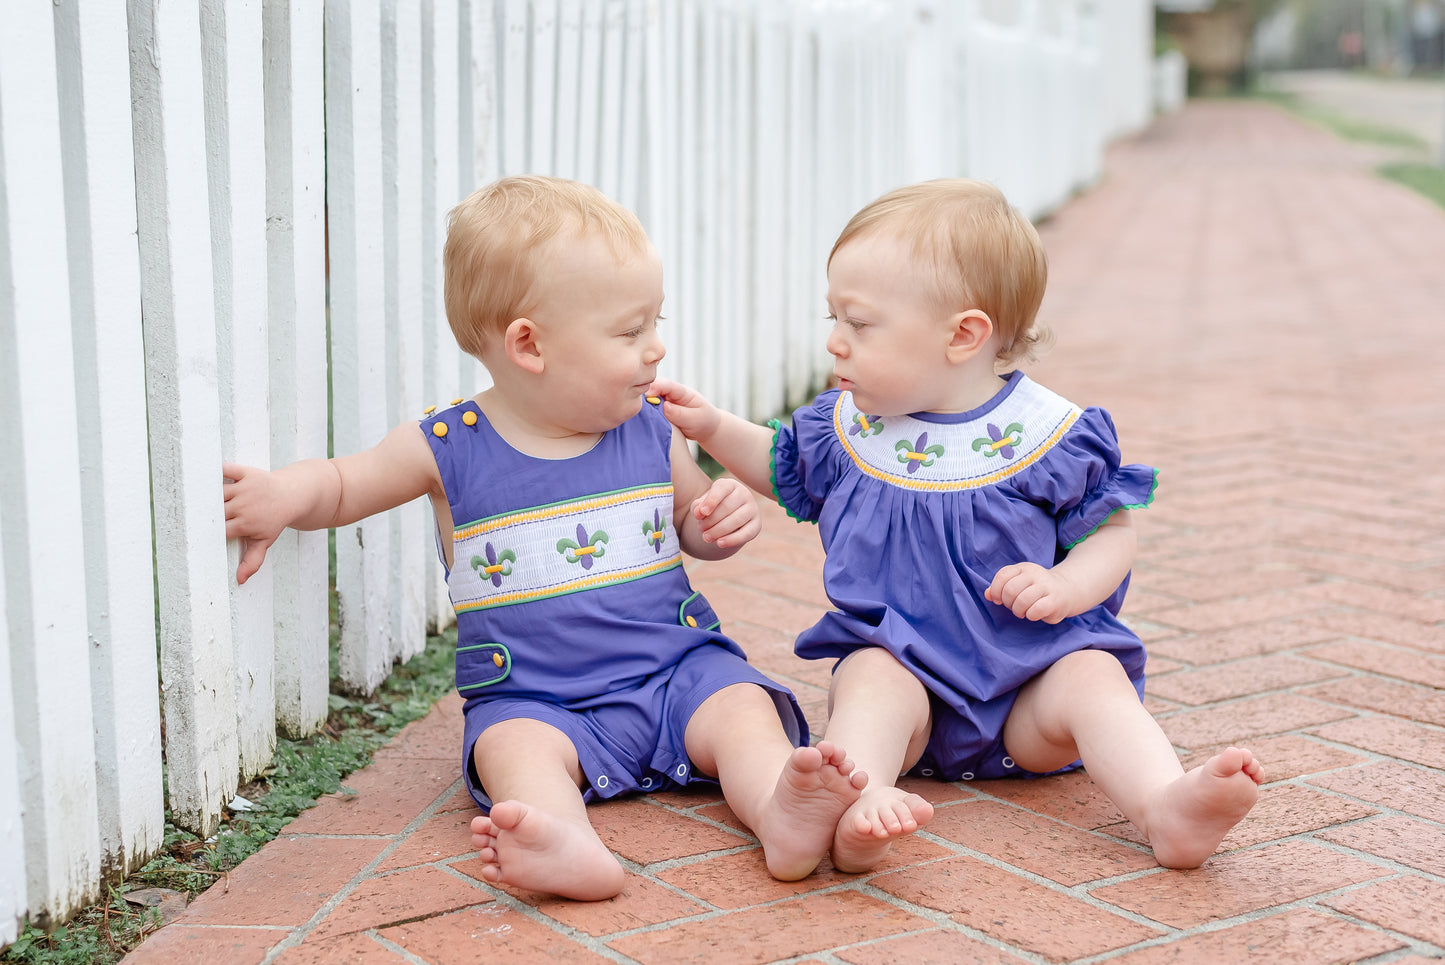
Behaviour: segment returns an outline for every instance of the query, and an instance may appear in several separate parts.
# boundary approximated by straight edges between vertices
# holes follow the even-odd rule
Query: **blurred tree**
[[[1159,26],[1184,55],[1189,66],[1191,90],[1206,94],[1218,94],[1245,89],[1248,85],[1250,44],[1256,24],[1280,5],[1283,0],[1217,0],[1203,9],[1175,10],[1160,9]]]

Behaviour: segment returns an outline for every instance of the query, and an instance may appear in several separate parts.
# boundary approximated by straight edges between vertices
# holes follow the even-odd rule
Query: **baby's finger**
[[[734,512],[725,517],[717,524],[708,528],[704,533],[704,538],[724,548],[741,545],[752,540],[761,532],[760,522],[753,516],[744,512]]]
[[[1005,603],[1004,590],[1009,581],[1022,572],[1022,564],[1013,564],[1001,568],[996,574],[985,595],[990,602]]]
[[[1045,595],[1028,608],[1024,616],[1031,621],[1042,622],[1052,625],[1059,623],[1064,618],[1058,602],[1054,597]]]
[[[271,544],[272,540],[247,540],[244,546],[237,572],[237,584],[244,584],[251,575],[258,571],[264,560],[267,550]]]
[[[1042,599],[1045,594],[1044,588],[1036,584],[1031,584],[1019,589],[1013,598],[1010,608],[1014,615],[1021,618],[1027,618],[1031,608]]]

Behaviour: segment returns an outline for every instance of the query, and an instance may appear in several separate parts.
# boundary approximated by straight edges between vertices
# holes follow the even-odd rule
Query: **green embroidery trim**
[[[1069,550],[1085,540],[1111,519],[1114,514],[1122,510],[1130,510],[1147,508],[1154,500],[1158,484],[1159,470],[1155,468],[1149,494],[1143,503],[1129,504],[1117,508],[1109,513],[1101,522],[1077,539],[1066,545],[1064,549]]]
[[[775,418],[768,421],[767,425],[774,430],[773,441],[769,456],[769,474],[770,484],[775,501],[780,507],[784,508],[788,516],[798,522],[816,524],[817,520],[807,520],[795,514],[782,500],[778,492],[776,478],[776,455],[779,435],[783,424]]]

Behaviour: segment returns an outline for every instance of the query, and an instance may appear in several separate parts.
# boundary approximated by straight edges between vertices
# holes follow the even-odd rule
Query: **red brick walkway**
[[[324,801],[134,953],[127,962],[439,964],[543,960],[637,962],[1047,962],[1420,961],[1445,955],[1445,363],[1445,211],[1369,173],[1365,154],[1264,105],[1197,104],[1111,151],[1106,180],[1044,226],[1054,277],[1044,315],[1059,335],[1056,349],[1033,373],[1066,396],[1112,410],[1130,459],[1161,467],[1159,501],[1139,519],[1142,553],[1125,613],[1151,647],[1148,705],[1187,760],[1228,742],[1247,742],[1270,769],[1259,806],[1201,871],[1161,870],[1083,774],[1042,781],[912,785],[937,805],[937,818],[873,874],[852,878],[827,869],[798,884],[772,881],[756,846],[716,796],[667,794],[596,806],[592,820],[632,874],[624,895],[585,905],[484,886],[465,828],[474,810],[456,780],[459,700],[447,699],[347,782],[356,795]],[[794,659],[790,640],[824,608],[816,532],[769,510],[764,534],[739,559],[695,568],[695,579],[760,666],[791,684],[821,731],[828,669]]]

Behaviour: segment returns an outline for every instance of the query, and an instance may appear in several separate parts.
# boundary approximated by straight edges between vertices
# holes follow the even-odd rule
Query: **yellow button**
[[[438,422],[433,425],[432,433],[439,438],[445,437],[448,431],[448,428],[446,424],[442,422]]]
[[[455,405],[460,404],[463,400],[463,398],[460,397],[452,399],[450,405]]]
[[[696,628],[698,624],[696,620],[693,616],[689,615],[685,617],[685,621],[689,627]]]
[[[658,405],[661,401],[660,397],[654,396],[646,396],[646,400],[650,403],[654,405]]]
[[[424,411],[424,415],[429,416],[437,410],[437,405],[432,405],[427,407]]]
[[[475,425],[477,421],[477,416],[475,412],[468,411],[463,414],[462,419],[463,423],[469,426]]]
[[[499,653],[494,653],[492,658],[495,665],[499,668],[503,666],[505,662],[503,656]]]

